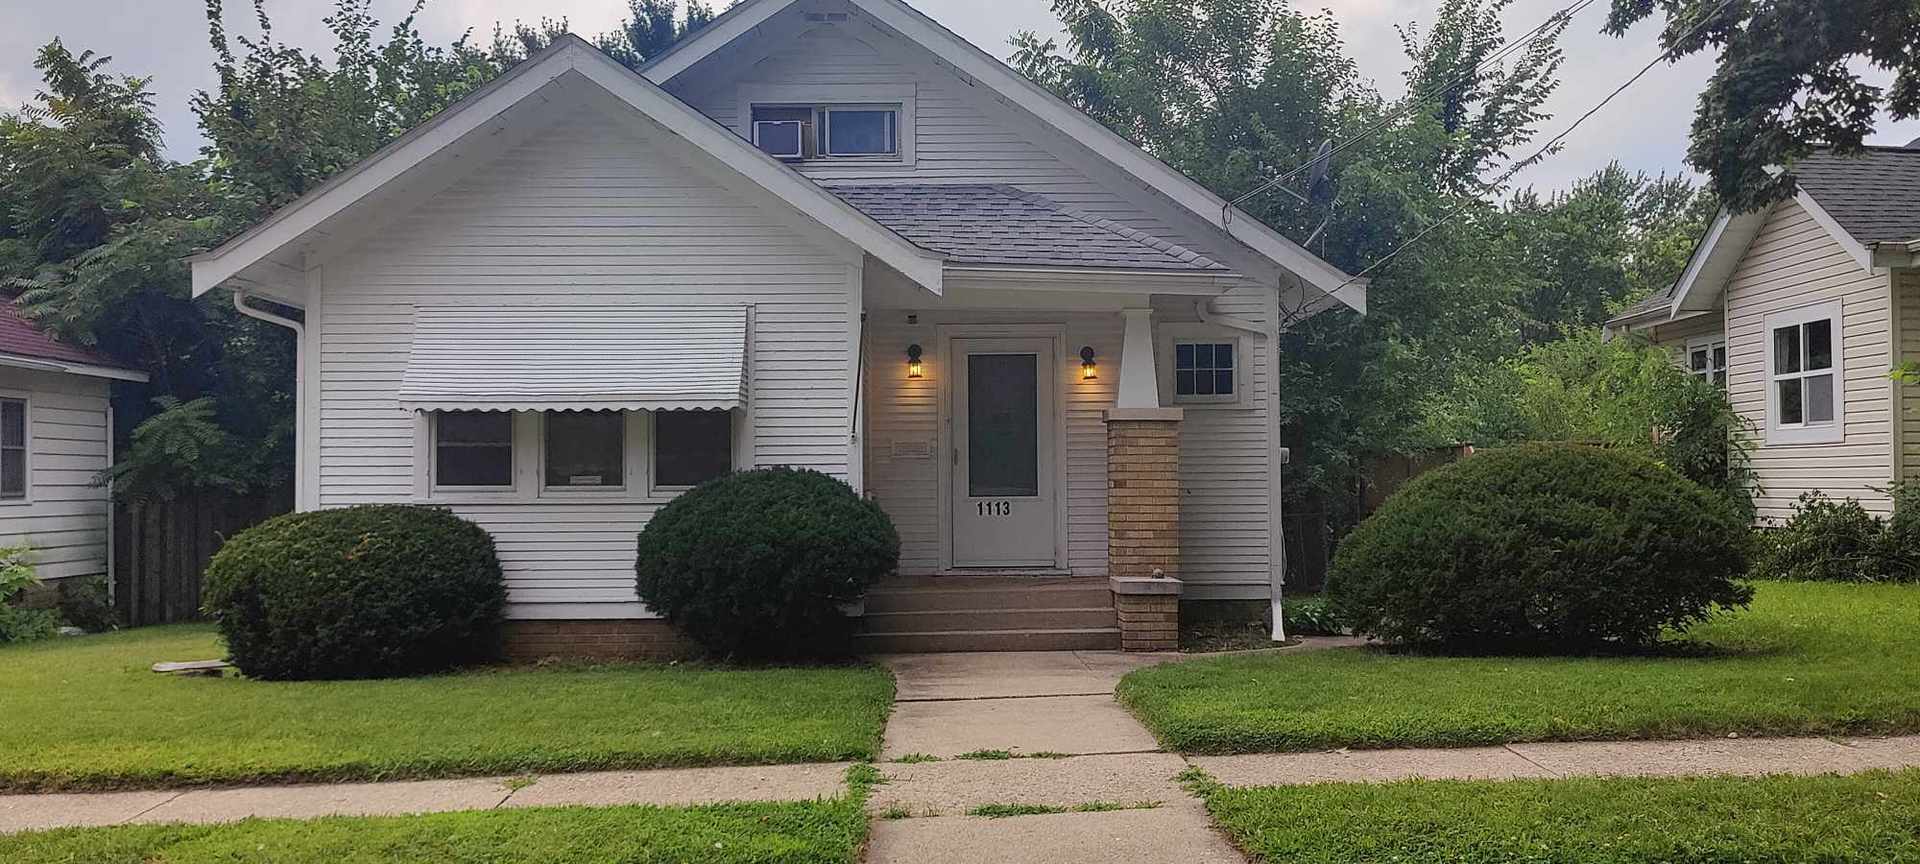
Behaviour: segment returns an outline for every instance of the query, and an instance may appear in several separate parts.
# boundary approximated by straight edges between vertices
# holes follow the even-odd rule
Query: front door
[[[952,442],[953,550],[955,567],[1054,567],[1056,536],[1054,345],[1049,339],[953,339],[951,349],[955,372],[951,392]]]

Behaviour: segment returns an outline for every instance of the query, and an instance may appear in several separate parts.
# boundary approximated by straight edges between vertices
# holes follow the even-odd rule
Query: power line
[[[1530,45],[1555,23],[1572,17],[1592,4],[1595,0],[1577,0],[1551,15],[1519,39],[1509,43],[1499,51],[1483,59],[1472,68],[1453,79],[1408,96],[1402,103],[1401,107],[1341,142],[1322,157],[1318,154],[1296,168],[1266,181],[1233,199],[1223,211],[1223,224],[1231,209],[1264,192],[1297,177],[1323,158],[1330,162],[1332,157],[1379,132],[1423,105],[1432,96],[1452,89],[1476,77],[1519,48]]]
[[[1669,59],[1674,49],[1663,51],[1531,155],[1509,167],[1492,185],[1497,188],[1521,171],[1544,160],[1554,148],[1585,122],[1663,61]],[[1444,225],[1478,201],[1467,201],[1453,208],[1429,225],[1359,272],[1354,274],[1334,290],[1338,290],[1352,284],[1389,261],[1406,249]],[[1725,7],[1734,0],[1722,0],[1686,33],[1677,39],[1670,40],[1670,44],[1679,45],[1703,28]]]

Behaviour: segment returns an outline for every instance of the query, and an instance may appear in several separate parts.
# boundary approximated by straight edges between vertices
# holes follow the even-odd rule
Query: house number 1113
[[[1001,500],[999,501],[984,501],[976,503],[979,516],[995,516],[1004,517],[1013,515],[1011,501]]]

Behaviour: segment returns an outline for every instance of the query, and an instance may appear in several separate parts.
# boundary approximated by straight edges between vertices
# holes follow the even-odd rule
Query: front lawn
[[[1848,585],[1805,583],[1762,583],[1752,608],[1693,629],[1698,655],[1628,658],[1478,657],[1415,656],[1368,648],[1228,657],[1146,667],[1125,677],[1118,695],[1171,749],[1199,753],[1287,751],[1347,747],[1468,746],[1522,741],[1920,732],[1920,585]]]
[[[412,679],[329,682],[260,682],[237,678],[182,678],[149,672],[155,661],[220,657],[214,631],[201,625],[144,629],[0,648],[0,713],[14,734],[0,736],[0,790],[19,791],[272,781],[324,781],[572,771],[598,769],[867,759],[875,755],[893,692],[891,676],[877,667],[735,669],[694,665],[621,665],[495,669]]]
[[[1451,864],[1729,864],[1734,861],[1785,864],[1913,864],[1920,861],[1920,771],[1845,776],[1672,779],[1584,779],[1494,782],[1412,781],[1380,785],[1350,784],[1218,790],[1208,794],[1208,809],[1238,845],[1267,861],[1294,864],[1354,864],[1358,862],[1447,862]]]
[[[168,864],[345,864],[403,862],[426,864],[571,864],[674,862],[781,864],[853,864],[867,833],[863,805],[855,798],[819,802],[717,805],[685,808],[624,807],[505,810],[371,818],[336,817],[309,821],[253,820],[225,825],[169,825],[66,829],[0,837],[0,860],[15,864],[142,864],[159,861]]]

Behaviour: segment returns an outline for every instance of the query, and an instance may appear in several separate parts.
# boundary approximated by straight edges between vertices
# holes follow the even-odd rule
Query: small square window
[[[654,473],[653,486],[667,488],[690,487],[726,474],[732,470],[732,413],[720,410],[654,411]]]
[[[1236,358],[1235,344],[1231,342],[1176,342],[1174,346],[1174,394],[1176,401],[1196,396],[1195,401],[1227,401],[1236,394],[1235,367]]]
[[[489,488],[507,488],[513,486],[513,415],[508,412],[452,411],[434,415],[434,485],[441,487]]]
[[[552,488],[620,488],[624,485],[625,415],[619,411],[548,411],[545,416],[545,486]]]

